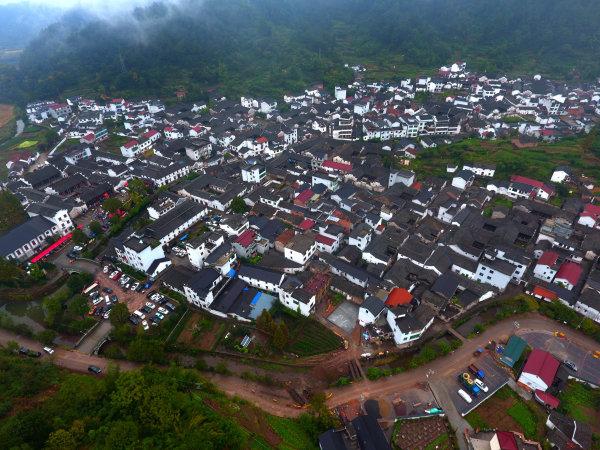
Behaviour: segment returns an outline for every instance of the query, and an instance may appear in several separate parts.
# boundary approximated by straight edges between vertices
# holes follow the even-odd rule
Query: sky
[[[79,6],[95,10],[106,8],[113,9],[129,9],[132,7],[141,5],[151,3],[151,0],[0,0],[0,5],[20,3],[26,3],[43,5],[55,7],[61,7],[67,9],[73,7]]]

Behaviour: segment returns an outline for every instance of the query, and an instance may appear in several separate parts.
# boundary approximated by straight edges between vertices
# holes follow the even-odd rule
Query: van
[[[135,310],[137,311],[134,311],[134,314],[139,317],[139,318],[143,320],[145,319],[145,315],[141,312],[139,310]]]
[[[459,388],[458,393],[468,404],[472,403],[472,399],[464,390],[460,389]]]

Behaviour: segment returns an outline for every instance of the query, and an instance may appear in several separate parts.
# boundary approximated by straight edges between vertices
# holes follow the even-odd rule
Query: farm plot
[[[341,348],[342,344],[342,340],[334,333],[317,322],[312,320],[304,319],[290,332],[290,343],[287,350],[300,356],[310,356],[330,352]]]

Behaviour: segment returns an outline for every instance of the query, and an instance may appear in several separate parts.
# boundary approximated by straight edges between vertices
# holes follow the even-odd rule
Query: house
[[[373,296],[368,296],[359,307],[359,313],[358,317],[359,325],[363,327],[369,325],[373,323],[383,314],[385,314],[386,307],[383,301],[378,298]]]
[[[254,164],[246,166],[241,169],[242,181],[249,183],[261,183],[266,176],[267,172],[265,166],[260,164]]]
[[[399,346],[409,344],[419,339],[426,331],[430,327],[434,320],[435,314],[434,310],[426,304],[421,304],[409,312],[398,314],[394,313],[394,308],[390,307],[387,314],[387,321],[392,331],[395,343]]]
[[[547,418],[546,425],[549,430],[546,437],[552,448],[563,449],[592,449],[592,431],[589,424],[578,421],[554,411],[552,411]]]
[[[259,266],[244,265],[239,268],[238,277],[250,285],[258,289],[279,294],[281,286],[285,278],[285,274],[266,269]]]
[[[184,289],[185,295],[188,301],[198,307],[208,309],[220,292],[226,285],[229,282],[230,278],[224,276],[212,268],[205,268],[195,273],[193,277],[187,280],[184,285]]]
[[[538,390],[545,392],[553,383],[560,364],[558,360],[554,358],[551,354],[543,350],[535,348],[529,355],[518,380],[518,382],[533,391]]]
[[[0,237],[0,257],[20,261],[24,261],[30,258],[45,247],[46,242],[49,237],[62,234],[59,226],[55,223],[42,216],[37,215],[28,219],[27,221],[13,228]]]
[[[581,265],[571,261],[565,261],[560,267],[554,279],[554,283],[560,285],[569,290],[572,290],[579,282],[581,278],[583,271]]]
[[[591,204],[586,204],[583,210],[579,216],[577,223],[588,227],[592,228],[596,227],[600,225],[600,206]]]
[[[171,261],[165,256],[162,244],[160,242],[154,241],[144,236],[133,235],[123,243],[122,246],[115,246],[115,252],[119,260],[137,270],[148,274],[154,278],[161,272],[171,265]]]
[[[493,178],[495,174],[496,167],[495,165],[476,163],[472,163],[463,165],[463,170],[467,170],[472,172],[476,175],[482,177],[486,177]]]
[[[317,249],[317,244],[313,234],[296,234],[287,244],[284,249],[284,254],[285,258],[289,259],[299,264],[305,265],[315,253]]]
[[[283,305],[292,310],[298,312],[307,317],[314,312],[316,301],[316,295],[301,287],[295,287],[291,286],[289,287],[283,287],[279,293],[279,300]]]
[[[560,266],[559,261],[559,255],[556,251],[547,250],[542,254],[538,260],[533,272],[535,277],[543,280],[548,282],[552,282]]]
[[[358,446],[361,450],[391,450],[391,446],[387,440],[383,431],[376,417],[370,413],[366,415],[360,415],[351,421],[353,427],[356,434],[356,439]]]
[[[364,223],[360,223],[353,228],[348,238],[348,245],[357,247],[359,250],[364,251],[367,247],[371,241],[373,229],[368,225]]]
[[[243,232],[232,242],[232,247],[239,258],[248,258],[252,257],[256,253],[257,247],[256,243],[257,235],[255,231],[251,229],[248,229]]]
[[[573,308],[581,314],[600,324],[600,290],[594,288],[587,285],[582,291],[574,305]]]
[[[512,183],[517,183],[525,185],[530,187],[534,190],[535,194],[539,199],[547,201],[554,193],[554,189],[539,181],[529,178],[518,175],[514,175],[510,178]]]
[[[472,185],[475,179],[475,173],[469,170],[462,169],[454,176],[452,180],[452,186],[462,190],[466,189]]]
[[[563,183],[570,180],[572,176],[572,170],[567,166],[559,166],[552,173],[550,181],[554,183]]]
[[[177,237],[182,234],[193,225],[197,223],[207,212],[206,208],[190,200],[187,200],[180,203],[145,228],[144,232],[146,236],[159,241],[163,244],[167,244]]]

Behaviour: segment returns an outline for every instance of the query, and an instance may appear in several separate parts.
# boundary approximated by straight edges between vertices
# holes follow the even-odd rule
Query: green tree
[[[38,264],[32,264],[29,268],[29,275],[31,279],[37,282],[37,281],[41,281],[45,279],[46,278],[46,274],[45,273]]]
[[[101,224],[97,221],[92,221],[91,223],[90,221],[89,227],[90,231],[99,236],[100,235],[103,233],[103,229]]]
[[[46,444],[46,449],[51,450],[75,450],[77,447],[77,443],[75,439],[69,431],[62,429],[60,429],[52,433],[51,433]]]
[[[47,345],[52,345],[55,338],[56,338],[57,334],[54,330],[46,330],[39,332],[36,337],[42,344]]]
[[[76,244],[80,245],[85,244],[89,241],[89,239],[81,229],[77,228],[75,228],[72,233],[72,241]]]
[[[114,305],[110,312],[110,319],[111,323],[116,326],[124,324],[128,321],[129,313],[127,306],[123,303],[118,302]]]
[[[27,215],[22,206],[18,198],[8,190],[2,190],[0,193],[0,211],[3,211],[0,215],[0,234],[2,234],[27,220]]]
[[[0,284],[8,284],[12,285],[22,277],[23,271],[19,268],[15,262],[8,260],[4,258],[0,258]]]
[[[165,360],[164,344],[162,342],[143,337],[139,337],[131,342],[127,354],[128,359],[133,361],[144,362],[163,363]]]
[[[45,322],[50,326],[56,325],[55,324],[59,315],[62,311],[62,302],[60,297],[55,295],[50,297],[45,298],[42,303],[45,313]]]
[[[268,310],[264,309],[261,313],[256,320],[256,325],[258,329],[264,332],[269,334],[273,333],[274,326],[274,322],[272,316]]]
[[[232,212],[237,213],[244,213],[248,211],[249,209],[248,205],[244,202],[243,198],[237,196],[232,200],[231,204],[231,208]]]
[[[123,450],[134,448],[138,444],[139,434],[139,429],[136,423],[130,420],[125,420],[114,422],[109,426],[109,431],[104,441],[104,445],[105,449]]]
[[[288,332],[287,327],[284,322],[275,325],[274,329],[274,333],[272,339],[272,345],[277,349],[281,351],[287,346],[289,338],[288,337]]]
[[[83,317],[89,311],[88,300],[86,297],[80,294],[76,294],[70,301],[68,305],[68,310],[72,315],[79,316]]]
[[[121,200],[115,197],[110,197],[106,199],[105,199],[102,204],[102,208],[106,211],[110,213],[114,213],[118,210],[122,209],[123,207]]]

